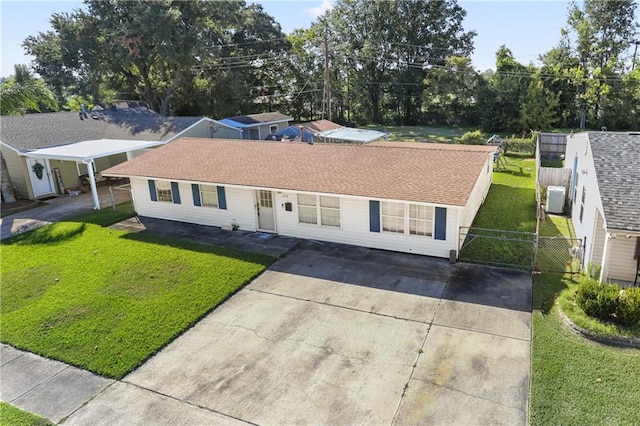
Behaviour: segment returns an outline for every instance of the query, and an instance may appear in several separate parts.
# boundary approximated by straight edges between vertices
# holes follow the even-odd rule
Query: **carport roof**
[[[141,156],[103,171],[103,175],[152,178],[282,190],[347,195],[378,199],[398,200],[448,205],[464,206],[472,193],[479,176],[486,172],[486,166],[491,150],[484,146],[468,146],[461,150],[438,149],[436,144],[429,149],[415,149],[403,147],[331,144],[316,144],[235,140],[182,138]]]
[[[52,147],[32,150],[22,154],[30,158],[52,159],[84,162],[111,155],[154,147],[164,144],[164,142],[152,141],[141,141],[110,139],[95,140],[85,141]]]

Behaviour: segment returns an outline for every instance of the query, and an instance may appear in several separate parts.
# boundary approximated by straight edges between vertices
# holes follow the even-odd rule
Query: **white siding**
[[[611,246],[610,256],[608,264],[606,281],[629,281],[633,282],[635,278],[637,260],[633,259],[634,252],[636,241],[636,237],[626,238],[625,234],[618,233],[616,237],[608,241]]]
[[[16,195],[20,198],[30,199],[33,198],[33,193],[30,182],[28,179],[28,170],[27,170],[24,157],[19,156],[16,152],[2,145],[1,150],[6,163],[8,172],[10,176],[12,184],[17,192]]]
[[[577,238],[582,239],[587,238],[587,244],[585,249],[584,266],[587,267],[588,263],[599,257],[594,249],[594,237],[593,233],[597,216],[602,214],[603,208],[596,177],[592,153],[588,143],[587,133],[575,135],[567,140],[567,148],[565,162],[565,168],[573,168],[574,157],[578,156],[577,177],[577,189],[575,193],[575,202],[570,201],[571,205],[567,206],[568,210],[571,214],[573,224]],[[583,187],[586,189],[586,193],[584,209],[582,220],[580,220],[581,200]],[[569,190],[570,194],[572,190],[570,186]]]
[[[484,201],[491,185],[493,172],[492,161],[493,163],[493,153],[490,153],[487,158],[487,161],[474,186],[474,188],[461,215],[459,226],[466,227],[470,227],[480,207]]]
[[[457,250],[457,215],[460,208],[448,206],[447,213],[446,241],[436,240],[431,237],[397,234],[385,232],[370,232],[369,200],[345,196],[340,197],[341,207],[341,228],[298,223],[297,196],[295,192],[276,192],[275,204],[278,234],[302,238],[342,243],[374,248],[448,258],[450,250]],[[292,203],[292,212],[285,211],[284,205],[287,201]]]
[[[137,213],[142,216],[213,226],[229,226],[234,219],[239,225],[241,229],[252,231],[256,230],[254,195],[253,190],[228,187],[225,187],[225,191],[227,206],[226,210],[210,207],[194,206],[192,191],[190,183],[179,182],[181,204],[151,201],[147,179],[139,178],[131,178],[132,189]]]
[[[606,237],[606,232],[604,228],[604,223],[602,217],[598,212],[596,220],[592,241],[586,244],[591,246],[591,258],[590,262],[596,265],[601,265],[604,249],[604,244]]]

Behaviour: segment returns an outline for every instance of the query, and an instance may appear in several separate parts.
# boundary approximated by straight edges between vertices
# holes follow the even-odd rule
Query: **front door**
[[[275,223],[273,199],[273,195],[272,191],[264,190],[257,190],[256,193],[258,224],[258,230],[273,232],[275,231]]]
[[[41,159],[27,159],[27,166],[29,170],[34,196],[35,197],[40,197],[54,193],[54,188],[51,174],[47,160]]]

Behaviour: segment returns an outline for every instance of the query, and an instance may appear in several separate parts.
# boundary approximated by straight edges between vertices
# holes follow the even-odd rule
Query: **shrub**
[[[593,279],[584,276],[576,292],[576,300],[578,304],[587,315],[596,318],[607,321],[615,322],[625,326],[635,326],[640,325],[640,288],[627,288],[623,289],[617,284],[613,284],[601,283]]]
[[[535,142],[530,138],[509,138],[504,141],[503,147],[503,151],[506,155],[507,152],[524,153],[533,156],[535,153]]]
[[[622,324],[629,326],[640,326],[640,287],[624,288],[619,294],[618,303],[618,307],[616,312],[618,321]]]
[[[578,288],[576,295],[576,301],[587,315],[600,319],[610,321],[614,320],[619,290],[619,285],[605,284],[595,280],[584,277]]]
[[[461,136],[455,139],[455,142],[460,144],[473,145],[485,145],[488,138],[483,132],[479,130],[467,132]]]

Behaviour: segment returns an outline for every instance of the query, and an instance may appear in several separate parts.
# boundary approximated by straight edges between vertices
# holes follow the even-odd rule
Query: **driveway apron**
[[[531,277],[524,273],[460,264],[453,266],[441,259],[305,241],[246,287],[122,381],[113,385],[71,416],[66,424],[135,424],[170,423],[339,424],[526,424],[529,372]]]

